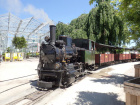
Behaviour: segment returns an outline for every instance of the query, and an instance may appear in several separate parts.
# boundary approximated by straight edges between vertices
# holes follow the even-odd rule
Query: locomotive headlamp
[[[63,60],[61,61],[64,63],[67,61]]]

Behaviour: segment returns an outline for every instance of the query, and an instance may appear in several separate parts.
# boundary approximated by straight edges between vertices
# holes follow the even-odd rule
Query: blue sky
[[[50,21],[53,20],[55,24],[57,24],[59,20],[60,21],[67,24],[68,23],[72,22],[71,21],[79,16],[84,13],[89,13],[90,10],[94,7],[95,7],[95,4],[91,5],[89,5],[89,0],[0,0],[0,16],[1,14],[5,14],[9,12],[10,12],[15,15],[21,18],[22,19],[31,18],[29,17],[34,17],[42,22]],[[130,47],[134,45],[134,43],[133,43],[132,42],[131,44],[126,46]]]
[[[28,18],[33,16],[40,20],[44,22],[45,21],[53,20],[56,24],[59,21],[66,23],[70,23],[72,19],[74,19],[81,15],[83,13],[89,13],[89,11],[95,6],[93,5],[89,5],[89,0],[0,0],[0,14],[4,14],[10,12],[15,15],[21,18],[22,19]]]

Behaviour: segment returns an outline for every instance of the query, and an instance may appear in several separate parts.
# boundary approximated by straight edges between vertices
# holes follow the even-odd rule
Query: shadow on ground
[[[30,84],[31,86],[35,86],[36,88],[37,84],[37,80],[30,80]]]
[[[123,101],[117,100],[118,95],[113,93],[104,93],[90,92],[80,92],[76,102],[73,104],[80,105],[125,105],[125,103]]]
[[[30,80],[30,84],[32,88],[33,87],[37,90],[41,91],[42,89],[43,88],[39,88],[37,84],[37,80],[32,80],[34,81]]]
[[[121,85],[119,86],[123,85],[124,81],[131,80],[129,79],[134,79],[134,77],[121,74],[117,74],[117,75],[106,76],[102,76],[103,78],[96,79],[90,80],[94,82],[99,82],[103,84],[112,84],[118,86],[116,85]]]
[[[59,87],[46,88],[42,88],[37,85],[37,80],[33,80],[33,82],[31,79],[30,84],[32,88],[33,86],[36,90],[41,91],[43,91],[54,90],[58,88]]]

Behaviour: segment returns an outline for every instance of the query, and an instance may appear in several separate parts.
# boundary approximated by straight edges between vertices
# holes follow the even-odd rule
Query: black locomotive
[[[88,69],[92,67],[93,64],[94,66],[95,61],[93,61],[94,55],[94,51],[92,50],[90,50],[86,47],[90,47],[85,45],[88,45],[84,43],[88,42],[85,40],[83,44],[79,42],[75,39],[76,40],[72,40],[71,38],[64,35],[60,35],[59,38],[59,40],[56,40],[56,26],[52,25],[50,27],[50,38],[47,37],[45,38],[46,42],[41,44],[40,51],[40,56],[38,68],[37,67],[39,79],[37,83],[39,87],[44,88],[50,88],[54,86],[58,87],[63,86],[65,87],[69,85],[75,81],[78,76],[83,75],[86,73],[86,69]],[[80,44],[77,48],[75,45],[75,43]],[[83,56],[87,56],[86,59],[83,59]],[[84,47],[80,48],[80,46],[81,45]]]

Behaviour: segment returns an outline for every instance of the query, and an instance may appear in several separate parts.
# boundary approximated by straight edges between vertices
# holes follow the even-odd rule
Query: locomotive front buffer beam
[[[40,80],[37,80],[37,83],[38,87],[46,89],[51,88],[52,88],[52,86],[56,83],[54,82],[48,82]]]

